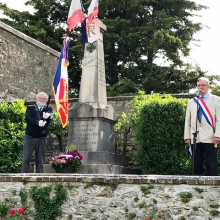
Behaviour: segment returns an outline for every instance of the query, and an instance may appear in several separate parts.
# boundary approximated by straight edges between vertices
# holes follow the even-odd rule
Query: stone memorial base
[[[74,172],[74,173],[81,174],[141,174],[141,170],[118,165],[106,164],[84,164],[80,170]],[[56,170],[52,168],[51,164],[44,164],[44,173],[57,173]]]
[[[69,110],[69,121],[68,144],[69,148],[73,143],[76,149],[84,156],[83,167],[75,173],[88,174],[141,174],[141,170],[133,169],[127,167],[128,161],[127,157],[123,155],[119,155],[115,153],[115,139],[114,126],[117,121],[117,116],[112,106],[101,103],[94,102],[90,103],[88,102],[86,103],[80,102],[75,105]]]

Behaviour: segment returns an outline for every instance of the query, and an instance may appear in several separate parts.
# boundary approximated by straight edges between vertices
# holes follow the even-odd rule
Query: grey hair
[[[209,83],[210,83],[208,78],[204,77],[200,77],[197,81],[198,82],[201,80],[203,80],[207,82],[207,85],[209,85]]]
[[[36,97],[38,98],[38,96],[42,94],[47,97],[47,101],[48,99],[48,95],[44,92],[39,92]]]

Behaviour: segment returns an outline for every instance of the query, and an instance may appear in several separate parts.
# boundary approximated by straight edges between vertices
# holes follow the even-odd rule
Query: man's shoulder
[[[31,109],[29,110],[34,109],[36,108],[36,105],[29,105],[28,104],[27,109]]]
[[[35,105],[28,105],[27,107],[31,108],[35,108],[37,106]]]
[[[209,97],[218,102],[220,101],[220,97],[216,95],[210,93],[208,99]]]
[[[194,98],[189,99],[188,103],[190,103],[195,102],[195,98],[197,97],[192,97]]]

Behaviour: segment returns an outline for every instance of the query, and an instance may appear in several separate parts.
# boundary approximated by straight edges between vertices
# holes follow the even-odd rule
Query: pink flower
[[[84,158],[84,157],[81,153],[80,155],[80,159],[83,160]]]
[[[60,162],[64,164],[66,163],[66,160],[65,159],[61,159]]]
[[[18,209],[19,214],[23,214],[24,212],[25,211],[21,208]]]
[[[15,214],[15,210],[11,209],[13,210],[10,210],[10,214],[13,215]]]

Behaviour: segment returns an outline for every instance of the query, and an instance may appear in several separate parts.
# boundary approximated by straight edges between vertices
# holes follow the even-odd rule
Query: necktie
[[[198,119],[201,124],[202,113],[201,108],[199,108],[198,113]],[[204,95],[203,97],[200,98],[204,99]]]

